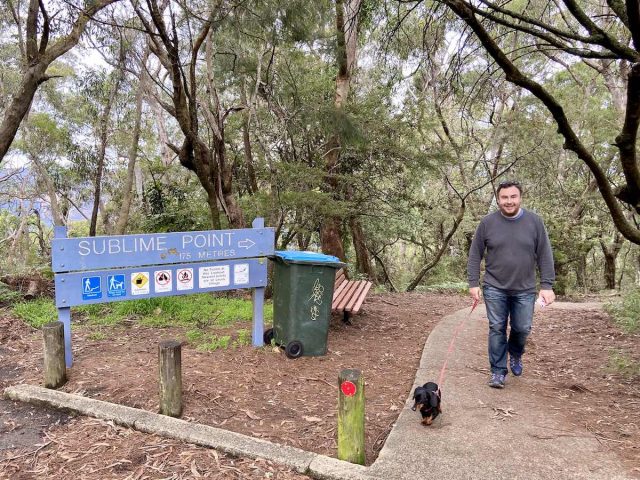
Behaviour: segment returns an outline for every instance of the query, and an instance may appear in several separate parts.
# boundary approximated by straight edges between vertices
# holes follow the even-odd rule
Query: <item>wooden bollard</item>
[[[339,374],[339,394],[337,435],[338,459],[361,465],[365,465],[365,409],[364,378],[359,370],[345,369]]]
[[[66,383],[65,344],[64,343],[64,326],[62,322],[57,321],[45,324],[42,328],[44,343],[44,386],[47,388],[58,388]]]
[[[176,341],[170,340],[161,342],[159,346],[159,381],[160,403],[160,413],[166,415],[174,417],[179,417],[182,412],[182,389],[181,366],[181,344]]]

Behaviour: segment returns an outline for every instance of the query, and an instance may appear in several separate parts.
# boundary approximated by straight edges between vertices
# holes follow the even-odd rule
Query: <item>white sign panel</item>
[[[234,267],[234,283],[237,285],[249,284],[249,264],[235,264]]]
[[[157,293],[168,292],[172,291],[172,272],[169,270],[161,270],[154,273],[154,291]]]
[[[215,266],[201,267],[198,269],[199,277],[199,288],[203,288],[222,287],[230,285],[230,268],[228,264],[223,266]]]
[[[183,268],[176,271],[176,288],[178,291],[191,290],[194,288],[193,275],[193,268]]]
[[[140,295],[149,294],[150,290],[149,283],[149,272],[132,272],[131,275],[131,295]]]

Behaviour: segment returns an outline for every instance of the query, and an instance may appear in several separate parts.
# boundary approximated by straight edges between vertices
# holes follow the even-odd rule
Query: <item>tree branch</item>
[[[558,126],[559,132],[565,139],[564,148],[573,151],[589,167],[595,178],[602,196],[610,212],[615,225],[625,237],[634,243],[640,244],[640,232],[630,224],[615,197],[607,177],[595,159],[580,141],[570,125],[562,107],[553,96],[539,84],[530,78],[526,77],[509,59],[476,18],[472,8],[462,0],[444,0],[451,10],[470,26],[484,47],[505,73],[507,80],[529,91],[541,101],[552,115]]]

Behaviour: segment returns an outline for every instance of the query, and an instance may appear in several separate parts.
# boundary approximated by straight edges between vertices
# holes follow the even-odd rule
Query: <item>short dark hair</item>
[[[499,183],[496,192],[496,196],[498,196],[500,192],[500,190],[505,189],[503,188],[515,187],[519,190],[520,194],[522,194],[522,188],[521,184],[517,181],[513,180],[507,180]]]

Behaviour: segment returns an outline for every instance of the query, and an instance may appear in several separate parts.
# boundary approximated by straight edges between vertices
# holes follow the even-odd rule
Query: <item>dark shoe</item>
[[[489,386],[493,388],[500,388],[500,389],[504,388],[505,384],[505,375],[496,373],[493,373],[489,382],[488,383]]]
[[[510,369],[514,376],[518,376],[522,375],[523,369],[522,359],[521,356],[510,355]]]

